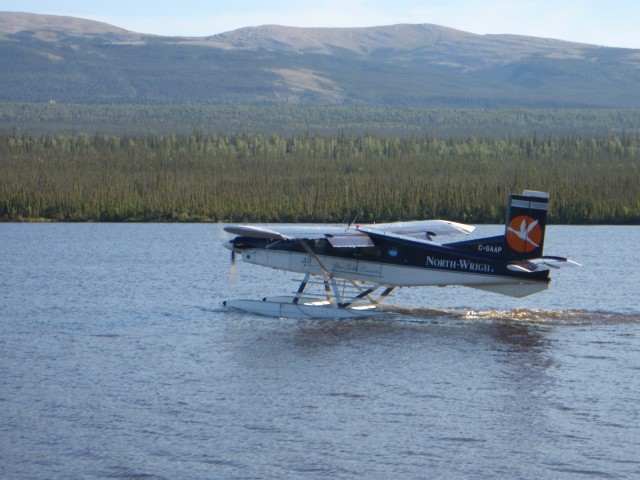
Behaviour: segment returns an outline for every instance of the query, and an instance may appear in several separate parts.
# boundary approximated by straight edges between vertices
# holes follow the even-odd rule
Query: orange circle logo
[[[528,253],[539,247],[542,240],[543,232],[538,220],[522,215],[512,219],[507,227],[506,236],[508,245],[515,251],[522,253]]]

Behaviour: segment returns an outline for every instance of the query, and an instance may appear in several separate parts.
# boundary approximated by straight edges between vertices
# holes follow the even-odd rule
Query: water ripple
[[[400,314],[421,316],[427,319],[435,319],[476,320],[516,322],[536,324],[562,325],[611,324],[635,324],[640,323],[640,315],[615,312],[574,309],[558,310],[533,308],[533,309],[522,308],[506,310],[494,309],[479,310],[462,308],[440,309],[417,307],[409,307],[387,306],[385,310]]]

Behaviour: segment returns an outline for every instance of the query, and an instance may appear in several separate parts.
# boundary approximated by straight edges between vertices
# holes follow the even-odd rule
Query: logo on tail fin
[[[515,251],[523,253],[528,253],[540,247],[543,237],[543,231],[538,220],[525,215],[521,215],[514,218],[510,221],[507,227],[506,236],[507,241],[510,247]]]

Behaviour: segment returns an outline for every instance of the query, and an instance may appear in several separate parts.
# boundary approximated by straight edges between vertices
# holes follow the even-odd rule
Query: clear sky
[[[520,34],[610,46],[640,49],[640,0],[370,0],[180,0],[156,0],[152,2],[131,0],[0,0],[0,11],[12,11],[73,16],[102,21],[136,32],[163,35],[192,36],[206,36],[248,26],[271,24],[302,27],[357,27],[411,23],[431,23],[480,34]]]

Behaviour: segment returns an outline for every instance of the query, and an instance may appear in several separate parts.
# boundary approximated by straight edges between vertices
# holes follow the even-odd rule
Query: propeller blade
[[[235,253],[232,249],[231,254],[231,259],[229,271],[229,279],[231,283],[236,283],[237,281],[237,262]]]

